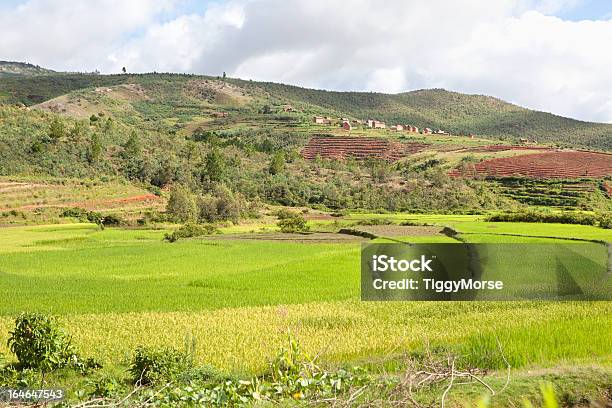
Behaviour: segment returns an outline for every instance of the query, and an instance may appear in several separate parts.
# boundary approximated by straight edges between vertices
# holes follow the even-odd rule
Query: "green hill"
[[[0,176],[45,177],[84,179],[121,179],[157,193],[179,182],[209,200],[215,197],[236,197],[229,205],[250,212],[247,202],[335,209],[357,208],[370,210],[459,212],[509,207],[524,198],[500,194],[504,187],[486,181],[457,179],[448,176],[449,169],[469,162],[510,154],[503,151],[474,153],[469,148],[525,137],[525,133],[516,129],[530,128],[539,141],[609,150],[611,125],[591,124],[527,110],[490,97],[466,95],[439,90],[424,90],[395,95],[357,92],[327,92],[269,83],[178,74],[106,75],[57,73],[50,75],[0,77]],[[456,133],[476,133],[478,137],[414,135],[355,126],[350,135],[377,137],[420,143],[425,148],[417,154],[393,164],[372,161],[304,160],[299,153],[314,134],[346,135],[337,122],[327,125],[313,124],[312,115],[359,119],[372,118],[444,129]],[[594,188],[578,197],[575,207],[595,210],[609,208],[610,201],[593,183]]]
[[[360,118],[373,118],[393,123],[407,123],[423,128],[442,129],[455,134],[473,134],[489,136],[510,140],[521,138],[535,139],[539,142],[561,143],[601,149],[612,149],[612,124],[605,124],[585,122],[520,107],[489,96],[464,94],[438,89],[420,90],[398,94],[387,94],[367,92],[334,92],[302,88],[278,84],[265,83],[260,85],[274,94],[295,101],[305,102],[344,114]]]
[[[463,94],[439,89],[421,90],[397,94],[388,94],[368,92],[339,92],[310,89],[287,85],[234,79],[219,80],[213,77],[175,74],[107,75],[83,74],[62,74],[49,75],[0,75],[0,103],[20,103],[31,106],[74,91],[101,86],[115,86],[121,84],[140,84],[156,95],[155,102],[150,101],[146,104],[190,105],[198,107],[204,103],[212,109],[224,109],[231,105],[231,98],[215,98],[219,93],[218,87],[206,86],[196,94],[187,88],[195,82],[209,81],[209,83],[232,84],[250,93],[252,103],[243,105],[236,110],[243,112],[255,112],[264,105],[278,106],[284,104],[293,104],[301,107],[303,112],[353,117],[359,119],[374,118],[390,123],[408,123],[423,128],[442,129],[455,134],[470,134],[514,141],[520,138],[534,139],[542,143],[554,143],[606,150],[612,148],[612,124],[585,122],[520,107],[489,96]],[[33,70],[38,72],[36,67],[25,64],[23,71]]]
[[[45,75],[54,74],[55,72],[51,70],[40,67],[40,66],[22,62],[6,61],[0,61],[0,77],[13,76],[22,76]]]

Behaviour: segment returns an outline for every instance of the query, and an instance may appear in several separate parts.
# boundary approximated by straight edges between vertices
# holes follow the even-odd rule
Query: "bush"
[[[487,218],[486,221],[493,222],[516,222],[539,223],[555,223],[568,224],[591,225],[597,225],[600,220],[594,215],[575,212],[548,213],[532,211],[521,211],[519,212],[510,212],[493,215]]]
[[[181,238],[200,237],[198,236],[210,235],[219,231],[214,225],[206,224],[185,224],[178,229],[169,234],[165,234],[164,239],[170,242],[174,242]]]
[[[310,229],[304,217],[298,214],[294,214],[286,218],[280,219],[277,225],[282,233],[291,233],[306,232]]]
[[[290,218],[297,216],[297,213],[285,208],[281,208],[273,212],[272,215],[276,216],[279,220]]]
[[[104,226],[117,226],[122,225],[123,221],[118,215],[114,214],[109,214],[102,217],[101,221]]]
[[[232,192],[224,186],[216,186],[213,194],[208,194],[198,197],[197,202],[198,214],[200,222],[207,222],[230,221],[236,223],[242,218],[252,215],[254,208],[247,201],[242,194]]]
[[[125,391],[124,387],[120,380],[110,375],[104,375],[96,379],[90,381],[89,384],[93,389],[91,392],[91,395],[101,397],[111,398],[120,395]]]
[[[171,218],[175,221],[182,222],[195,221],[197,212],[195,200],[190,190],[183,186],[179,185],[175,185],[171,190],[169,199],[167,204],[166,211]]]
[[[282,151],[274,154],[270,162],[269,167],[269,173],[273,175],[279,174],[283,172],[285,169],[286,161],[284,153]]]
[[[598,218],[599,225],[601,228],[608,229],[612,229],[612,213],[608,212],[609,213],[604,213],[599,215]]]
[[[360,220],[355,224],[358,225],[369,226],[382,225],[389,225],[393,224],[393,221],[389,219],[381,218],[369,218],[371,219],[366,219]]]
[[[16,318],[14,330],[9,333],[8,347],[15,354],[19,362],[20,367],[26,369],[31,368],[46,372],[67,365],[76,355],[69,338],[60,327],[55,318],[40,313],[22,313]]]
[[[159,384],[177,379],[181,374],[193,368],[193,351],[180,351],[172,348],[156,349],[147,348],[143,346],[139,346],[135,351],[131,361],[129,371],[135,384],[140,385]]]
[[[117,226],[123,223],[123,221],[118,215],[112,214],[104,215],[100,213],[86,210],[78,207],[71,207],[66,209],[59,215],[62,217],[68,217],[75,218],[82,222],[89,222],[97,224],[103,226]]]

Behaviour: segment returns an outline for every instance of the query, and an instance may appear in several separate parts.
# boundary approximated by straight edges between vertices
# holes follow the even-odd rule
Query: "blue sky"
[[[116,73],[124,66],[131,72],[165,71],[218,75],[225,71],[230,76],[335,90],[398,92],[437,87],[461,92],[491,95],[526,107],[591,121],[612,122],[612,54],[608,50],[612,36],[612,0],[384,0],[226,0],[107,0],[85,1],[52,0],[0,1],[0,60],[26,61],[57,70]]]
[[[608,0],[582,0],[572,7],[569,7],[553,14],[561,18],[574,21],[587,20],[599,20],[612,19],[612,1]]]

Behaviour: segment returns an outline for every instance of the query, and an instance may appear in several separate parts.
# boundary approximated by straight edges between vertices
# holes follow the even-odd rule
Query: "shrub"
[[[273,212],[272,215],[276,216],[279,220],[287,219],[288,218],[295,217],[297,214],[294,212],[285,208],[281,208]]]
[[[298,214],[293,214],[292,216],[285,218],[281,219],[277,224],[281,232],[286,233],[291,233],[306,232],[310,229],[304,217]]]
[[[249,216],[253,212],[253,208],[249,204],[242,194],[232,192],[224,186],[216,186],[213,194],[208,194],[198,197],[197,204],[199,219],[202,222],[208,222],[227,221],[238,222],[241,218]]]
[[[218,229],[214,225],[206,224],[185,224],[178,229],[169,234],[165,234],[164,239],[170,242],[174,242],[181,238],[187,238],[208,235],[218,232]]]
[[[189,189],[180,185],[175,185],[171,190],[169,199],[167,205],[166,210],[168,214],[174,221],[183,222],[193,221],[196,217],[196,204],[193,196]]]
[[[89,384],[93,389],[91,395],[95,396],[104,397],[114,397],[119,395],[123,392],[125,387],[123,385],[118,379],[113,376],[109,375],[104,375],[96,379],[90,381]]]
[[[9,333],[8,347],[15,354],[19,362],[20,367],[38,369],[44,373],[68,364],[72,358],[76,355],[69,338],[60,327],[55,318],[40,313],[23,313],[16,317],[14,330]]]
[[[120,225],[123,221],[118,215],[112,214],[104,215],[100,213],[86,210],[78,207],[71,207],[66,209],[59,215],[62,217],[68,217],[75,218],[82,222],[89,222],[97,224],[103,226],[116,226]]]
[[[382,218],[369,218],[371,219],[366,219],[360,220],[355,224],[357,225],[372,226],[379,225],[389,225],[393,224],[393,221],[388,219]]]
[[[595,215],[573,212],[551,213],[538,212],[529,210],[529,211],[510,212],[493,215],[487,218],[486,221],[493,222],[517,222],[540,223],[557,223],[568,224],[591,225],[598,225],[598,219]]]
[[[283,172],[285,168],[286,161],[284,153],[282,151],[274,154],[270,162],[269,169],[269,173],[273,175],[279,174]]]
[[[608,212],[609,213],[604,213],[599,215],[598,219],[599,225],[602,228],[608,229],[612,229],[612,213]]]
[[[110,214],[103,216],[101,221],[103,225],[108,226],[117,226],[121,225],[123,221],[118,215],[114,214]]]
[[[167,382],[177,379],[183,373],[193,368],[193,355],[192,351],[180,351],[172,348],[156,349],[147,348],[143,346],[139,346],[135,351],[131,361],[129,371],[132,377],[133,382],[138,385],[144,385]]]

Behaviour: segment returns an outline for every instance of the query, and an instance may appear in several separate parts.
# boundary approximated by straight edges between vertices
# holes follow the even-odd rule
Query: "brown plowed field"
[[[308,160],[314,160],[317,156],[327,159],[344,159],[352,157],[358,160],[364,160],[372,158],[381,159],[391,161],[396,161],[404,157],[420,151],[430,145],[417,143],[400,143],[381,138],[359,137],[312,137],[301,153],[304,158]]]
[[[509,151],[515,150],[520,151],[531,151],[529,150],[538,151],[554,151],[555,149],[549,147],[537,146],[524,146],[502,145],[489,145],[487,146],[480,146],[464,149],[463,151],[469,152],[480,153],[492,152]]]
[[[448,173],[452,176],[474,176],[479,175],[493,177],[521,176],[535,178],[597,178],[612,175],[612,154],[581,151],[552,151],[543,153],[530,154],[512,157],[490,159],[476,164],[463,173],[457,168]]]

